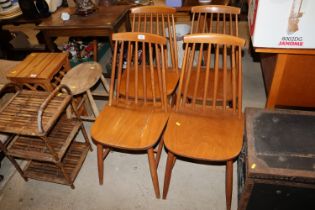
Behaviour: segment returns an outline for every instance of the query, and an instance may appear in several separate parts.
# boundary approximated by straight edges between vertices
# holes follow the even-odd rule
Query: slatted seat
[[[164,49],[166,42],[165,38],[154,34],[130,32],[114,34],[112,38],[115,42],[113,59],[109,103],[103,110],[97,118],[91,129],[91,134],[93,139],[97,146],[99,183],[103,185],[103,161],[109,153],[110,150],[119,149],[126,151],[140,151],[147,152],[148,156],[151,175],[156,197],[159,198],[160,194],[157,170],[163,145],[163,141],[159,141],[166,125],[168,118],[166,92],[166,82],[165,77],[166,65],[164,57]],[[140,43],[148,48],[148,58],[144,57],[148,62],[149,70],[143,69],[147,65],[141,65],[136,61],[138,48]],[[127,69],[123,70],[122,65],[122,56],[118,57],[118,53],[123,54],[126,49],[127,58]],[[148,77],[145,75],[141,77],[140,75],[150,73],[151,82],[145,81]],[[157,153],[155,158],[154,151],[154,147],[159,144]],[[124,94],[121,94],[122,84],[125,83],[124,90]],[[152,98],[149,98],[149,90],[152,91]],[[126,76],[123,81],[123,71]],[[135,69],[132,74],[130,69]],[[141,83],[142,89],[139,88]],[[160,94],[156,94],[158,90]],[[153,55],[153,48],[155,53]]]
[[[23,135],[40,136],[44,136],[51,128],[59,116],[60,114],[69,103],[71,99],[71,96],[61,93],[57,96],[53,98],[46,108],[42,114],[41,128],[38,127],[38,111],[50,93],[46,92],[33,91],[23,90],[19,90],[15,95],[10,102],[0,109],[0,129],[2,132],[13,133],[17,133]]]
[[[243,125],[244,127],[242,112],[242,81],[241,48],[244,46],[245,40],[232,36],[216,34],[204,34],[189,35],[184,37],[185,48],[185,52],[179,86],[179,93],[177,96],[175,108],[174,112],[170,115],[164,137],[165,145],[168,151],[168,155],[164,183],[163,198],[166,198],[168,191],[171,177],[171,173],[177,156],[184,157],[200,161],[219,162],[226,162],[226,203],[227,209],[231,209],[233,170],[233,162],[240,152],[243,141]],[[227,82],[232,87],[231,94],[232,97],[230,106],[227,106],[228,95]],[[213,61],[214,78],[210,78],[210,65]],[[200,74],[201,70],[201,62],[205,63],[204,75]],[[193,65],[194,56],[189,55],[196,53],[197,57],[197,64]],[[196,72],[194,77],[191,76],[192,70]],[[231,69],[231,74],[227,73],[228,69]],[[221,53],[218,46],[223,48]],[[207,49],[204,55],[204,47]],[[218,74],[221,68],[222,74]],[[220,79],[223,84],[219,84]],[[222,90],[218,87],[222,85]],[[208,94],[209,90],[213,91]]]

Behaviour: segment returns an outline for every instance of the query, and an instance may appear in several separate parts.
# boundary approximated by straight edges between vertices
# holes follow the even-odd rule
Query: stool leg
[[[109,93],[109,86],[110,86],[103,75],[101,75],[100,78],[104,87],[106,93]]]
[[[93,112],[96,118],[99,114],[99,112],[96,104],[90,90],[87,90],[86,92],[92,108]]]

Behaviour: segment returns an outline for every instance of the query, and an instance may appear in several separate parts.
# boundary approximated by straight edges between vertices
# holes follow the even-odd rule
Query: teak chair
[[[163,198],[165,199],[167,195],[171,176],[171,172],[175,162],[175,156],[179,156],[204,161],[217,162],[226,162],[226,205],[229,210],[231,206],[233,171],[233,160],[239,153],[241,149],[243,140],[242,92],[242,78],[241,49],[245,42],[243,39],[228,35],[210,34],[196,34],[184,36],[185,52],[183,60],[183,69],[181,73],[179,85],[179,93],[176,100],[175,111],[170,115],[164,137],[165,145],[168,151],[168,155],[164,183]],[[231,106],[226,106],[227,96],[227,83],[231,83],[232,91],[232,102]],[[195,53],[199,54],[198,55],[196,78],[190,76],[195,69],[192,65]],[[200,77],[202,58],[205,57],[205,77]],[[217,103],[220,86],[222,86],[223,94],[223,103]],[[193,97],[188,100],[188,94],[189,89],[193,90]],[[223,74],[223,78],[219,80],[219,69],[222,68]],[[201,100],[197,100],[197,95],[202,95]],[[219,50],[219,46],[223,48],[222,55]],[[192,80],[194,80],[194,86],[191,86]],[[214,73],[211,75],[212,68],[214,68]],[[195,52],[198,46],[200,51]],[[211,103],[207,99],[211,97]],[[204,56],[205,47],[207,50]],[[211,88],[212,92],[208,93]]]
[[[112,64],[112,70],[109,103],[100,114],[97,118],[91,130],[92,136],[97,146],[99,183],[103,184],[103,160],[112,149],[121,149],[125,151],[146,151],[148,155],[150,170],[156,197],[160,198],[160,193],[158,181],[157,169],[163,144],[160,140],[156,157],[154,157],[154,148],[158,142],[166,125],[168,119],[167,106],[165,76],[166,66],[164,58],[164,49],[166,42],[166,38],[156,35],[145,33],[128,32],[124,33],[113,34],[112,38],[115,42],[114,52]],[[148,61],[148,65],[144,63],[138,64],[138,50],[140,44],[148,49],[148,57],[143,53],[143,59]],[[122,67],[123,59],[120,55],[124,54],[127,50],[127,58],[126,71]],[[121,79],[124,72],[126,76],[126,81]],[[124,94],[119,94],[124,85]],[[131,68],[135,72],[131,76]],[[115,78],[117,78],[117,82],[115,84]],[[139,98],[140,94],[143,98]]]
[[[175,23],[174,19],[174,15],[176,11],[174,8],[159,6],[143,6],[141,7],[132,8],[131,11],[132,25],[131,23],[132,32],[142,32],[154,34],[162,36],[167,38],[168,45],[170,53],[170,60],[168,59],[167,48],[164,48],[164,55],[165,63],[168,67],[166,71],[166,75],[167,87],[166,85],[167,96],[171,96],[174,92],[178,83],[179,78],[178,71],[178,65],[176,37]],[[137,48],[142,50],[142,56],[149,53],[147,48],[142,46]],[[141,59],[143,63],[148,61]],[[140,95],[137,97],[141,98],[144,96]],[[122,80],[125,80],[125,73]],[[131,71],[132,76],[134,71]],[[142,89],[142,86],[138,87]],[[120,92],[123,94],[125,92]],[[133,97],[132,95],[129,96]],[[150,99],[151,97],[147,98]]]
[[[191,34],[200,33],[212,33],[225,34],[229,35],[238,36],[238,16],[240,13],[240,9],[236,7],[227,6],[219,5],[208,5],[206,6],[196,6],[191,8],[192,15],[191,28]],[[217,96],[218,101],[222,102],[223,90],[219,89]],[[232,93],[228,91],[227,94],[227,101],[230,102],[232,98]],[[218,79],[222,82],[223,75],[222,74],[223,72],[221,68],[219,71],[219,75]],[[188,97],[191,99],[193,95],[192,89],[188,88]],[[206,73],[203,69],[200,73],[200,77],[204,78]],[[196,78],[196,71],[192,71],[191,77]],[[210,71],[211,77],[209,78],[214,78],[213,76],[214,71]],[[192,80],[190,85],[194,86],[194,80]],[[202,98],[202,94],[197,96],[198,99]],[[207,49],[204,46],[204,55]],[[227,82],[228,86],[233,83]],[[227,87],[228,90],[231,90],[231,87]],[[227,71],[228,75],[231,71]],[[227,78],[231,78],[229,75]],[[208,100],[212,100],[210,97]],[[220,51],[223,49],[221,47]],[[205,58],[201,61],[203,62]],[[211,93],[213,90],[210,90]]]
[[[191,34],[200,33],[214,33],[231,35],[238,36],[238,19],[240,12],[240,8],[236,7],[227,6],[219,5],[208,5],[204,6],[196,6],[191,8],[192,17],[191,26]]]

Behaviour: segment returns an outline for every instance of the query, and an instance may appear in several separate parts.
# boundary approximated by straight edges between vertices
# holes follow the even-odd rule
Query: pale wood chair
[[[240,8],[236,7],[220,5],[207,5],[205,6],[196,6],[191,8],[192,17],[191,26],[191,34],[198,33],[215,33],[231,35],[238,36],[238,20],[240,12]]]
[[[242,75],[241,48],[244,46],[245,40],[233,36],[214,34],[196,34],[184,36],[185,50],[183,65],[183,69],[181,73],[179,85],[179,92],[183,94],[178,94],[175,107],[175,111],[170,115],[164,137],[165,145],[168,151],[168,155],[164,183],[163,198],[166,199],[169,187],[171,177],[171,173],[177,156],[203,161],[226,163],[226,203],[227,209],[231,208],[232,187],[233,173],[233,161],[238,155],[241,149],[243,140],[242,92]],[[232,102],[231,106],[227,106],[228,83],[231,83]],[[200,77],[202,57],[205,57],[205,77]],[[217,102],[219,95],[220,85],[223,91],[223,102],[219,103]],[[197,53],[197,68],[194,68],[193,63],[195,53]],[[193,97],[188,99],[189,89],[192,89]],[[197,69],[196,76],[194,78],[189,75]],[[224,78],[220,79],[219,68],[223,71],[222,77]],[[223,50],[221,54],[218,47],[222,46]],[[194,79],[194,86],[189,86]],[[198,100],[198,95],[203,96]],[[207,99],[211,97],[211,103]],[[197,47],[201,49],[196,52]],[[204,56],[205,47],[207,50]]]
[[[174,92],[178,83],[179,78],[178,71],[177,45],[176,40],[176,33],[174,15],[176,11],[174,8],[162,6],[142,6],[142,7],[131,8],[131,26],[132,32],[143,32],[160,35],[160,36],[167,37],[167,40],[170,54],[167,53],[167,48],[164,48],[164,54],[165,64],[168,66],[166,71],[166,75],[167,87],[166,85],[167,96],[171,96]],[[142,56],[149,53],[147,48],[143,46],[139,47],[142,51]],[[147,61],[142,58],[142,62],[149,62]],[[125,80],[125,74],[123,74],[123,80]],[[143,97],[142,95],[139,95],[139,99]],[[131,71],[131,77],[132,75],[134,71]],[[150,95],[148,99],[152,98]],[[138,87],[142,89],[142,86]],[[120,93],[124,94],[123,92]]]
[[[112,64],[112,68],[109,103],[103,110],[97,118],[91,129],[92,137],[97,146],[99,183],[103,185],[103,161],[111,149],[121,149],[125,151],[146,151],[148,155],[150,170],[156,197],[160,198],[159,181],[158,183],[157,169],[163,144],[163,141],[158,142],[166,125],[168,118],[167,107],[165,74],[166,68],[164,49],[166,42],[166,38],[156,35],[145,33],[128,32],[124,33],[113,34],[112,38],[115,42]],[[148,66],[146,63],[138,64],[138,52],[140,44],[148,49],[148,57],[143,53],[144,60],[148,60]],[[123,55],[127,50],[127,63],[125,71],[122,67],[123,57],[117,54]],[[156,156],[154,158],[154,147],[159,144]],[[125,80],[121,79],[123,74],[127,75]],[[124,94],[120,94],[122,89],[124,89]],[[132,75],[130,71],[134,71]]]
[[[207,5],[205,6],[196,6],[191,8],[192,15],[191,28],[191,34],[200,33],[212,33],[225,34],[229,35],[238,36],[238,17],[240,13],[240,8],[236,7],[227,6],[221,5]],[[217,97],[218,101],[223,101],[223,89],[219,87],[219,92],[218,90]],[[227,100],[231,102],[232,96],[232,92],[228,91],[227,93]],[[223,74],[222,76],[223,71],[220,68],[218,80],[222,82]],[[201,68],[200,75],[201,78],[204,78],[206,73],[203,68]],[[188,88],[188,97],[191,99],[193,96],[192,89]],[[198,71],[192,71],[191,76],[193,78],[197,77],[196,72]],[[211,78],[214,79],[214,71],[210,71]],[[191,86],[194,86],[194,78],[191,82]],[[197,96],[198,99],[202,98],[202,94]],[[231,82],[227,81],[227,85],[230,86]],[[207,49],[204,46],[204,55]],[[231,76],[228,76],[227,79],[231,79]],[[204,63],[204,57],[201,63]],[[231,90],[231,88],[229,87],[226,89]],[[223,50],[219,46],[220,51]],[[228,75],[231,71],[227,71]],[[212,100],[211,97],[207,99]],[[211,93],[214,90],[210,90]]]

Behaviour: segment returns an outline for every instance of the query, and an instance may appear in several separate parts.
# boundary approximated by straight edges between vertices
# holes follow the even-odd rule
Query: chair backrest
[[[189,110],[193,112],[206,112],[208,110],[214,110],[219,108],[223,110],[230,110],[237,112],[241,115],[242,105],[242,59],[241,55],[242,49],[245,43],[245,40],[234,36],[218,34],[198,34],[188,35],[184,37],[185,51],[183,61],[183,66],[180,78],[179,89],[176,102],[176,110]],[[227,101],[227,93],[232,92],[232,101]],[[192,97],[188,97],[188,92],[189,88],[193,92]],[[196,71],[195,76],[191,77],[192,71]],[[202,71],[204,71],[203,76],[200,76]],[[217,96],[220,91],[222,96]],[[197,96],[202,96],[201,98],[197,98]],[[197,58],[197,62],[193,61]]]
[[[112,35],[112,39],[115,43],[112,64],[112,68],[110,92],[109,105],[116,103],[152,104],[155,106],[159,106],[166,111],[167,106],[166,93],[166,87],[165,72],[166,68],[165,57],[165,52],[166,38],[161,36],[147,33],[131,32],[126,32],[124,33],[117,33]],[[143,51],[140,55],[138,50],[141,45]],[[120,91],[121,87],[125,87],[123,91]],[[150,96],[148,96],[147,92],[151,92]],[[115,83],[116,77],[118,82]],[[114,92],[114,87],[116,84],[115,90]]]
[[[162,6],[144,6],[131,9],[132,23],[132,32],[145,32],[160,35],[164,37],[168,37],[170,52],[171,66],[172,64],[173,69],[178,69],[177,50],[178,52],[176,41],[176,33],[174,15],[176,12],[175,8]],[[164,59],[168,59],[166,55]]]
[[[198,33],[213,33],[226,34],[231,35],[238,36],[238,17],[240,13],[240,8],[236,7],[227,6],[219,5],[208,5],[206,6],[197,6],[191,8],[192,15],[191,30],[191,34]]]

